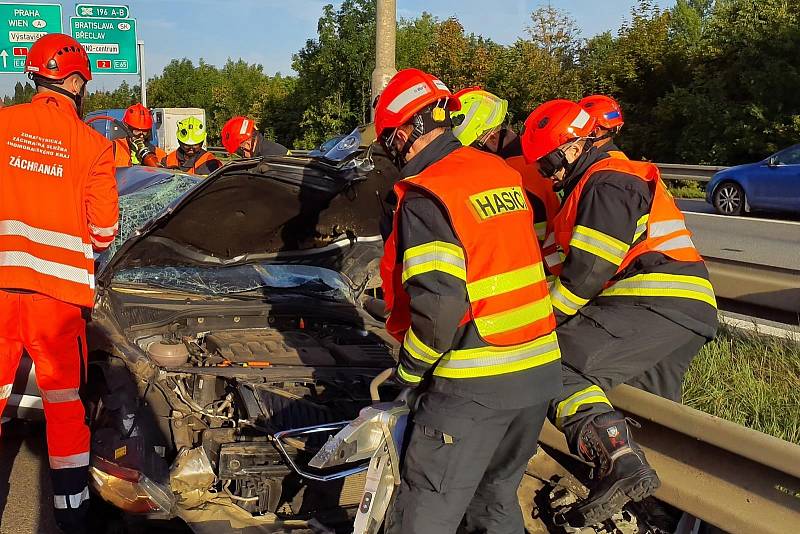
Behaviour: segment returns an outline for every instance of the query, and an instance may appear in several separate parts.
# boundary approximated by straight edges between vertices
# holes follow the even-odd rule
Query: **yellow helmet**
[[[456,125],[453,130],[454,134],[464,146],[468,146],[500,127],[503,123],[507,114],[508,102],[478,87],[471,87],[462,90],[453,95],[461,101],[461,110],[450,113]],[[463,118],[459,124],[459,117]]]
[[[195,117],[191,116],[182,120],[177,123],[177,140],[181,143],[187,145],[198,145],[203,143],[207,137],[207,133],[201,121]]]

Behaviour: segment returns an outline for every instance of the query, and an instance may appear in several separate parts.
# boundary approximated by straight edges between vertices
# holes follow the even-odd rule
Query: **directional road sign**
[[[135,74],[139,72],[136,39],[136,19],[101,18],[89,17],[70,17],[71,35],[84,46],[89,56],[93,75],[98,74]]]
[[[80,3],[76,5],[76,15],[79,17],[115,18],[125,19],[129,18],[130,11],[127,5],[97,5]]]
[[[31,45],[40,37],[49,33],[62,33],[62,15],[61,4],[42,4],[12,3],[0,2],[0,73],[17,73],[24,72],[25,60]]]

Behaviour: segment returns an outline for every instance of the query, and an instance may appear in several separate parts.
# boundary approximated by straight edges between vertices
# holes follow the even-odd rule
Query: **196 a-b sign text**
[[[71,35],[85,47],[91,61],[92,74],[135,74],[139,72],[138,58],[136,42],[136,23],[135,19],[72,17],[70,21]]]

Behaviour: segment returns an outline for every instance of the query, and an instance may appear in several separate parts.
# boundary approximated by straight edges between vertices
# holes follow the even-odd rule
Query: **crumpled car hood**
[[[382,152],[368,153],[362,150],[355,160],[335,163],[301,157],[279,157],[230,163],[204,179],[178,174],[139,170],[131,175],[118,175],[120,195],[120,237],[109,252],[99,259],[98,285],[106,285],[117,271],[145,266],[208,265],[220,266],[252,262],[303,263],[338,270],[360,285],[368,271],[374,271],[382,251],[379,222],[387,207],[383,201],[400,174]]]

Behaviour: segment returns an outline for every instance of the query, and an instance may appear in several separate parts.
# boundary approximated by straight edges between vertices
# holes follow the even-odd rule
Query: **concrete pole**
[[[396,11],[396,0],[377,0],[376,19],[376,66],[372,74],[371,87],[372,102],[377,97],[397,71],[395,66],[396,54],[396,26],[397,22]],[[374,121],[374,108],[372,114]]]
[[[141,104],[147,108],[147,92],[146,81],[147,81],[145,65],[145,44],[143,40],[137,40],[138,58],[139,62],[140,78]]]

